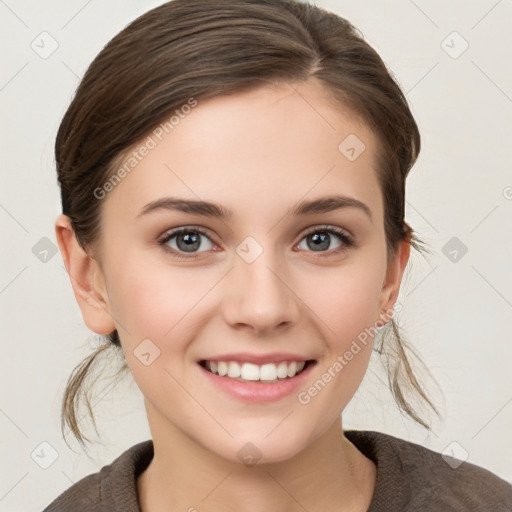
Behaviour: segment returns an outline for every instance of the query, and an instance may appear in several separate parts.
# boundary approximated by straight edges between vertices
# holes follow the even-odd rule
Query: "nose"
[[[229,279],[225,282],[224,305],[224,314],[227,322],[232,328],[252,330],[253,334],[262,335],[268,334],[277,329],[282,330],[296,324],[300,317],[300,299],[294,294],[290,276],[283,263],[279,263],[273,252],[265,249],[252,263],[237,255],[234,259],[234,267],[229,274]]]

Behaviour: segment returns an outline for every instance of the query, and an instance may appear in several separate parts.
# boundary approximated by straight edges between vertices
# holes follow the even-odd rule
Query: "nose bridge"
[[[234,260],[234,266],[230,279],[230,289],[227,295],[229,303],[226,308],[227,320],[232,324],[247,324],[259,331],[271,329],[282,324],[296,321],[298,314],[298,310],[294,295],[288,286],[287,277],[282,260],[273,248],[264,246],[251,237],[247,237],[236,249],[237,254]],[[266,240],[272,238],[267,236]]]

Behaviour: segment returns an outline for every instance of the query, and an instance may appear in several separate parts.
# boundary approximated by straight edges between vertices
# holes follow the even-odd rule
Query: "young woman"
[[[96,357],[106,350],[120,351],[143,396],[152,439],[133,446],[110,465],[74,484],[44,510],[48,512],[69,511],[348,511],[413,511],[512,510],[512,487],[487,470],[380,432],[342,429],[342,413],[364,377],[372,351],[390,344],[399,357],[390,380],[401,409],[428,428],[404,397],[399,382],[401,377],[435,410],[411,371],[393,316],[411,245],[418,250],[421,242],[404,219],[405,180],[420,151],[419,131],[402,92],[377,54],[347,21],[312,5],[288,0],[173,0],[141,16],[110,41],[89,67],[61,124],[56,141],[56,158],[63,212],[55,222],[58,242],[85,324],[107,341],[74,372],[64,398],[63,419],[83,443],[75,414],[76,399]]]

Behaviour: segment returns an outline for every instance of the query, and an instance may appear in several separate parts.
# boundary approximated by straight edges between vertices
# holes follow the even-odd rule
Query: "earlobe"
[[[77,240],[68,216],[61,214],[57,218],[55,224],[56,237],[64,262],[65,268],[69,276],[75,297],[81,310],[84,321],[88,328],[98,334],[108,334],[114,331],[116,327],[109,309],[108,297],[100,264],[82,248]]]

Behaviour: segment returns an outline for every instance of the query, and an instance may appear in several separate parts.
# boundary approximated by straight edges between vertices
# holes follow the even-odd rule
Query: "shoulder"
[[[149,440],[137,444],[131,447],[109,464],[102,467],[99,472],[86,476],[71,486],[54,500],[43,512],[67,512],[71,510],[75,512],[112,512],[118,510],[125,512],[139,512],[137,497],[136,478],[147,466],[153,456],[153,442]]]
[[[383,502],[400,499],[405,507],[395,510],[461,511],[466,510],[489,510],[507,512],[512,511],[512,485],[493,473],[477,465],[447,456],[415,443],[386,434],[372,431],[346,431],[347,437],[356,447],[377,464],[377,484],[374,497],[379,501],[381,496]]]

